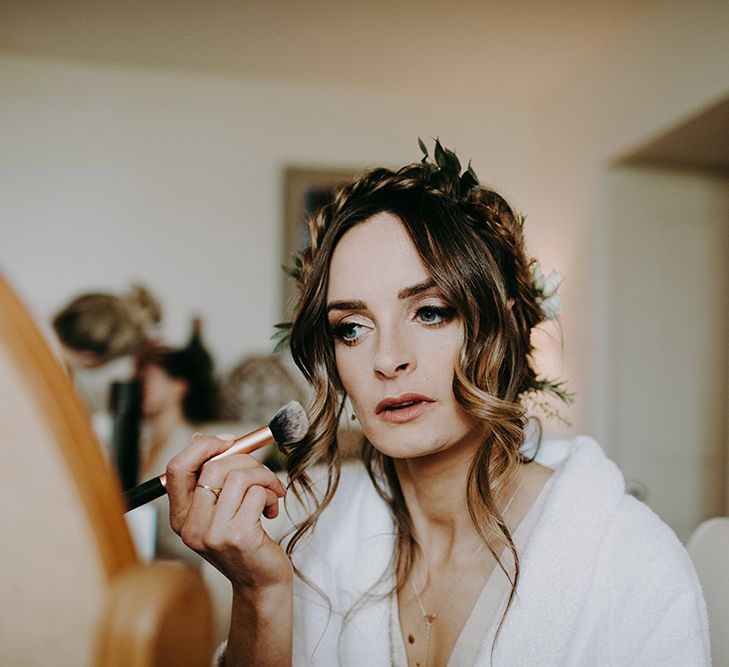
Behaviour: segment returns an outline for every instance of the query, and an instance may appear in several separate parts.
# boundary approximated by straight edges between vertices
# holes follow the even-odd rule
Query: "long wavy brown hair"
[[[349,229],[383,211],[398,217],[411,239],[430,277],[463,321],[464,337],[455,369],[452,391],[461,407],[483,423],[483,440],[468,471],[467,506],[472,523],[512,583],[506,612],[512,603],[519,577],[519,560],[511,534],[498,509],[522,457],[526,417],[519,396],[530,389],[537,378],[532,365],[531,330],[544,319],[531,281],[531,259],[526,255],[520,220],[501,195],[485,187],[466,183],[462,178],[424,163],[416,163],[395,171],[378,167],[336,190],[330,203],[318,211],[309,221],[310,245],[302,252],[299,276],[300,298],[290,333],[290,348],[295,362],[315,390],[310,415],[310,429],[304,440],[286,448],[286,462],[292,490],[300,501],[313,502],[311,515],[297,527],[286,547],[291,556],[298,542],[311,530],[337,490],[342,465],[336,434],[346,396],[335,365],[334,346],[327,327],[326,304],[330,262],[338,242]],[[411,520],[392,460],[365,442],[361,457],[378,493],[390,507],[396,530],[396,549],[393,560],[397,592],[408,579],[418,549]],[[329,476],[324,490],[316,493],[307,471],[313,463],[325,463]],[[493,545],[505,541],[515,562],[514,573],[508,572]]]

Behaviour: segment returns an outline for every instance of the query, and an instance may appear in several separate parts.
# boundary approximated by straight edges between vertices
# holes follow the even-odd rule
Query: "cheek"
[[[459,328],[447,334],[437,345],[429,345],[432,362],[432,367],[440,377],[447,377],[451,383],[455,372],[455,366],[459,363],[460,353],[463,341],[463,331]]]
[[[361,364],[358,364],[353,350],[348,349],[344,346],[338,345],[335,351],[335,359],[339,378],[346,393],[352,397],[352,393],[356,391],[361,384]]]
[[[150,378],[145,380],[143,387],[143,395],[145,400],[153,404],[157,399],[159,395],[159,384],[157,380],[153,378]]]
[[[372,366],[359,348],[348,348],[342,345],[337,347],[335,357],[339,378],[344,389],[355,412],[361,419],[365,419],[369,411],[368,407],[373,398],[372,385]]]

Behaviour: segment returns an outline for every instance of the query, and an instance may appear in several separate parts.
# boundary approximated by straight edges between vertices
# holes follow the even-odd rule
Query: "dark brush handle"
[[[128,511],[132,510],[153,500],[167,493],[164,485],[163,485],[161,477],[156,477],[125,491],[124,495]]]

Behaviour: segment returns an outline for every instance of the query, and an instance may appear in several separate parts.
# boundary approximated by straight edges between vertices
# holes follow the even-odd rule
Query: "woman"
[[[216,417],[217,395],[211,359],[200,340],[198,327],[194,325],[191,339],[185,347],[177,349],[152,346],[139,355],[137,362],[139,376],[142,386],[142,408],[143,420],[140,446],[139,479],[149,479],[163,472],[167,461],[186,447],[196,429],[202,424],[214,421]],[[167,511],[167,502],[163,497],[153,503],[157,510],[156,551],[156,558],[184,560],[196,566],[200,564],[199,556],[186,547],[172,530],[165,518]]]
[[[555,298],[524,249],[520,219],[499,195],[480,185],[471,168],[462,174],[456,155],[436,144],[435,165],[426,159],[395,172],[378,168],[336,191],[333,201],[310,221],[310,244],[299,261],[300,302],[290,334],[292,356],[316,391],[308,436],[287,450],[290,503],[297,527],[283,550],[261,527],[260,516],[275,517],[285,490],[276,477],[250,457],[236,456],[206,464],[227,443],[200,435],[167,468],[172,527],[232,581],[234,602],[225,665],[346,664],[377,665],[518,665],[709,664],[705,607],[691,563],[672,532],[646,507],[624,493],[623,478],[590,438],[542,443],[538,448],[526,442],[524,400],[538,390],[561,391],[560,385],[539,380],[532,365],[530,336],[534,327],[554,313]],[[347,396],[367,438],[360,465],[340,465],[335,428]],[[323,463],[323,472],[312,473],[314,463]]]
[[[155,297],[142,285],[134,285],[128,292],[120,295],[92,292],[83,294],[73,299],[54,315],[52,325],[60,346],[60,359],[93,416],[95,429],[101,441],[107,443],[111,437],[111,426],[108,413],[109,387],[113,380],[127,381],[134,375],[134,356],[153,336],[162,316],[161,306]]]

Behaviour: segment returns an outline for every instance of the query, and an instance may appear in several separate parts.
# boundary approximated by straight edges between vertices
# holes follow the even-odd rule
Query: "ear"
[[[513,307],[515,303],[515,301],[513,298],[509,298],[507,301],[507,306],[510,311],[513,311]]]

